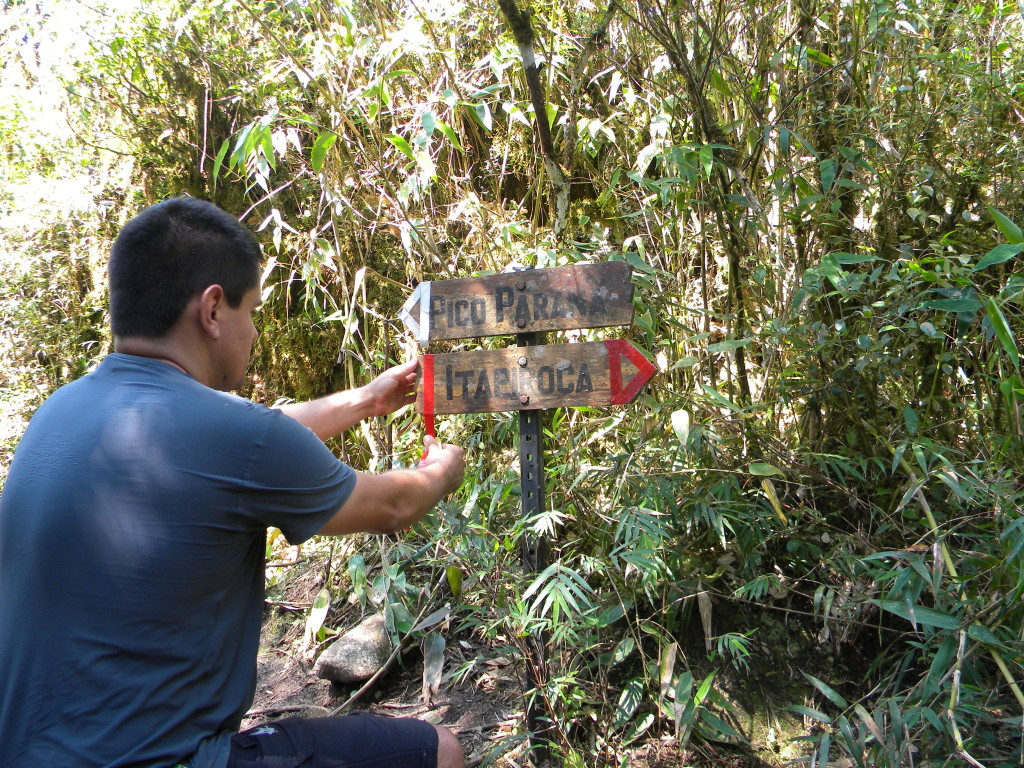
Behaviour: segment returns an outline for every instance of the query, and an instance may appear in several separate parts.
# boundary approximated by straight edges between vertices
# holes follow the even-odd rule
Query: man
[[[420,721],[364,716],[285,720],[240,734],[235,733],[252,700],[263,602],[266,527],[278,526],[293,544],[313,536],[401,530],[421,519],[442,497],[460,486],[464,469],[461,449],[427,438],[420,467],[371,475],[354,471],[336,459],[322,441],[371,416],[386,414],[413,401],[416,362],[391,369],[364,387],[275,411],[227,393],[241,385],[257,333],[252,318],[260,302],[260,249],[252,233],[211,203],[181,197],[150,207],[126,225],[113,246],[109,270],[114,351],[90,374],[56,392],[38,409],[17,449],[0,501],[0,761],[2,768],[269,768],[347,766],[463,766],[462,750],[452,733]]]

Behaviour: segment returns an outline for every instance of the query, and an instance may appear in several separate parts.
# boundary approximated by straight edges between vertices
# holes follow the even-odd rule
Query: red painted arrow
[[[616,339],[604,341],[608,354],[609,374],[612,404],[625,404],[631,402],[650,379],[656,371],[654,364],[647,360],[641,352],[628,341],[623,339]],[[621,360],[622,356],[626,358],[637,368],[637,372],[627,384],[622,381],[622,371]]]

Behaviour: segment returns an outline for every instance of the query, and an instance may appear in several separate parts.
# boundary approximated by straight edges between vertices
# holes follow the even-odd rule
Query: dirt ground
[[[525,677],[523,660],[508,656],[507,648],[490,647],[469,636],[460,636],[448,628],[441,631],[446,636],[445,663],[439,694],[428,704],[423,697],[423,655],[417,643],[405,648],[385,674],[370,684],[341,685],[318,678],[313,670],[316,657],[331,640],[312,647],[304,639],[306,615],[321,584],[322,566],[311,552],[309,561],[293,569],[285,580],[270,589],[265,617],[263,643],[258,662],[257,694],[243,729],[287,716],[317,717],[361,711],[388,716],[413,717],[447,727],[458,735],[467,755],[467,766],[495,766],[499,768],[517,768],[531,764],[525,724]],[[646,736],[616,755],[584,756],[586,768],[616,764],[643,768],[774,768],[773,764],[762,761],[749,750],[692,741],[684,752],[675,740],[652,729]],[[360,605],[335,600],[329,622],[337,632],[344,632],[364,618]],[[550,761],[543,765],[554,767],[557,763]]]
[[[361,711],[387,716],[412,717],[445,726],[457,734],[465,749],[469,765],[480,765],[501,741],[513,735],[520,729],[521,714],[518,709],[522,699],[512,661],[501,658],[481,662],[471,677],[460,683],[452,681],[442,685],[439,695],[428,706],[422,696],[422,657],[418,648],[414,647],[403,655],[390,671],[356,700],[341,709],[362,686],[344,686],[317,678],[312,671],[312,665],[280,648],[270,649],[260,655],[258,671],[258,687],[255,701],[243,728],[286,716],[322,716]],[[446,654],[465,657],[464,650],[448,648]]]
[[[482,661],[464,681],[450,680],[442,686],[438,699],[428,706],[422,698],[422,657],[415,647],[394,668],[343,712],[366,711],[384,716],[413,717],[446,727],[457,734],[466,752],[468,767],[491,765],[512,768],[529,765],[526,744],[516,736],[524,731],[523,698],[519,664],[502,656]],[[325,716],[337,713],[360,686],[341,686],[315,677],[311,664],[279,648],[270,648],[260,655],[258,691],[243,728],[289,716]],[[685,754],[672,738],[654,737],[630,748],[623,764],[638,768],[773,768],[752,754],[720,746],[692,744]],[[453,653],[466,659],[464,648]],[[588,760],[588,768],[596,764]]]

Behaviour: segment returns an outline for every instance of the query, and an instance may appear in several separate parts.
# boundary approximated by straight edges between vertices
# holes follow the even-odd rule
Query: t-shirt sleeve
[[[311,430],[283,413],[270,409],[266,415],[266,429],[257,441],[244,476],[239,501],[239,514],[259,526],[277,526],[291,544],[299,544],[317,533],[345,502],[355,486],[356,472],[337,458]]]

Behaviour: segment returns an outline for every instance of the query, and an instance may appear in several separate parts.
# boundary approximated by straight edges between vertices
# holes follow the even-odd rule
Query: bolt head
[[[516,282],[516,288],[521,291],[525,290],[526,286],[526,282],[524,280],[520,280]]]
[[[527,365],[527,358],[524,356],[522,356],[518,358],[518,362],[519,366],[523,366],[523,367]]]
[[[521,329],[525,328],[528,322],[524,319],[519,319],[516,323],[517,327]]]
[[[530,398],[528,395],[521,395],[519,399],[521,404],[525,405],[529,404]]]

